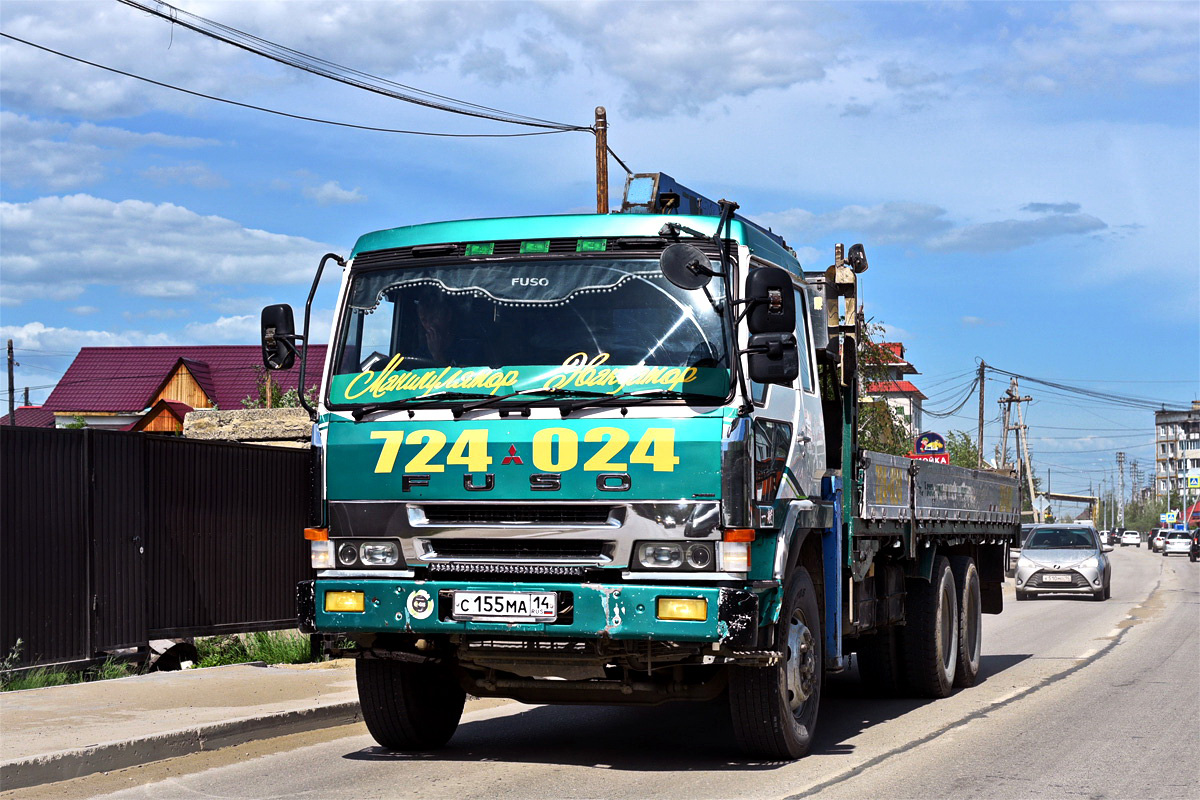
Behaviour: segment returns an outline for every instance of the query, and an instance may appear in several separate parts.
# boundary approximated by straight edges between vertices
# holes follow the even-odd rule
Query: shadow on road
[[[383,762],[494,762],[575,765],[629,771],[663,772],[680,771],[750,771],[775,769],[791,762],[750,761],[740,758],[731,730],[730,712],[724,697],[708,703],[672,703],[650,708],[587,706],[542,706],[512,715],[462,724],[446,748],[428,753],[394,753],[375,746],[345,754],[344,759]],[[822,700],[820,729],[812,753],[817,754],[850,754],[855,747],[847,742],[867,728],[897,718],[933,701],[915,698],[883,698],[872,695],[860,682],[855,668],[841,675],[828,675]],[[980,683],[1031,657],[1024,654],[982,656]]]

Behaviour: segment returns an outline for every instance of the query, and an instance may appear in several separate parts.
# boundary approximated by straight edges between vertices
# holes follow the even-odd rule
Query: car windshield
[[[1191,536],[1188,532],[1182,531],[1178,531],[1171,534],[1169,538],[1172,539],[1186,540],[1190,540]]]
[[[347,292],[330,388],[330,403],[343,406],[396,401],[454,392],[499,396],[523,392],[523,401],[545,389],[551,394],[657,392],[662,394],[726,396],[731,382],[724,320],[710,299],[724,296],[717,278],[706,292],[681,290],[663,278],[656,259],[597,258],[406,266],[365,271],[353,276]]]
[[[1034,529],[1024,547],[1032,550],[1069,549],[1096,549],[1091,533],[1086,530],[1059,528]]]

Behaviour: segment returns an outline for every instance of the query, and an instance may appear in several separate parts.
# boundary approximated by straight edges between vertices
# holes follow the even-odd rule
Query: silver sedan
[[[1095,600],[1105,600],[1111,595],[1111,565],[1106,554],[1112,551],[1112,546],[1100,544],[1095,528],[1084,525],[1039,525],[1032,530],[1022,548],[1016,571],[1016,599],[1022,601],[1046,593],[1090,594]]]
[[[1188,531],[1172,531],[1164,543],[1161,554],[1165,557],[1172,554],[1189,555],[1191,546],[1192,536]]]

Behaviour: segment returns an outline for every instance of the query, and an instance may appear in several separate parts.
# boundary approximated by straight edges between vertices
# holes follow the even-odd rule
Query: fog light
[[[364,565],[383,566],[389,566],[397,564],[399,560],[399,550],[396,544],[391,542],[364,542],[359,549],[359,557]]]
[[[362,612],[364,608],[365,596],[363,592],[348,592],[328,591],[325,595],[324,611],[329,612]]]
[[[1098,578],[1093,580],[1094,585],[1099,586],[1101,582],[1102,581]]]
[[[327,569],[333,567],[333,546],[331,542],[327,541],[310,541],[310,556],[312,569]]]
[[[658,598],[657,603],[657,618],[661,620],[696,621],[704,621],[707,617],[707,600],[702,598]]]
[[[347,542],[340,545],[337,552],[339,563],[347,566],[355,564],[358,559],[358,548],[352,543]]]
[[[723,542],[719,542],[718,557],[718,570],[724,572],[748,572],[750,568],[750,544],[746,542]]]
[[[638,549],[638,562],[643,568],[652,569],[672,569],[680,567],[683,562],[683,548],[681,544],[665,543],[642,543]]]

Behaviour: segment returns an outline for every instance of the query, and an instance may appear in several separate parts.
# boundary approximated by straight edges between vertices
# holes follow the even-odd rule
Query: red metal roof
[[[139,412],[147,408],[181,359],[197,381],[217,406],[224,409],[240,409],[244,398],[257,394],[257,379],[262,366],[260,346],[255,345],[224,345],[218,346],[142,347],[83,347],[43,406],[47,411],[72,412]],[[310,347],[307,381],[310,386],[318,384],[326,348],[324,344]],[[298,358],[294,369],[272,373],[272,378],[285,391],[296,387],[300,371]]]
[[[928,399],[915,385],[908,381],[881,381],[867,383],[866,392],[870,394],[910,394],[918,396],[922,399]]]
[[[38,428],[55,427],[53,411],[43,406],[21,406],[14,409],[15,423],[16,427]],[[5,414],[0,420],[0,425],[5,426],[9,425],[9,415]]]

